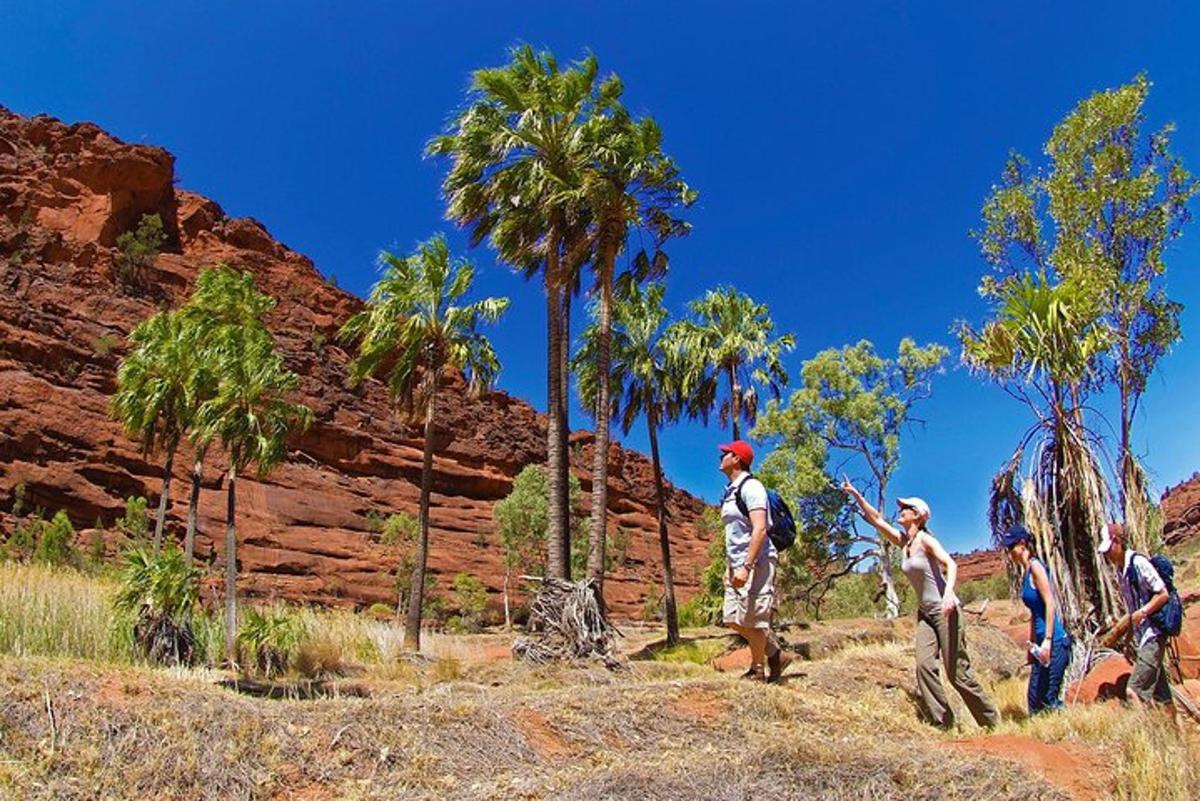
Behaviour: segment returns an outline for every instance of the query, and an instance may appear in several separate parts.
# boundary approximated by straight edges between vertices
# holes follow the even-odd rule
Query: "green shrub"
[[[98,566],[102,563],[106,552],[106,543],[103,529],[97,520],[97,525],[91,533],[88,545],[88,558],[90,563],[93,567]]]
[[[44,523],[40,516],[35,514],[29,518],[18,520],[7,540],[6,547],[9,558],[17,560],[24,560],[31,557],[39,538],[39,533]]]
[[[251,608],[246,610],[237,635],[237,642],[245,662],[252,665],[259,675],[269,678],[286,672],[306,634],[305,628],[300,618],[283,607],[267,610]]]
[[[110,333],[105,333],[96,339],[93,346],[96,355],[100,357],[106,357],[113,351],[120,342],[119,338]]]
[[[726,568],[724,536],[717,510],[707,506],[696,523],[697,533],[706,538],[712,537],[707,550],[709,561],[700,576],[700,591],[677,608],[680,627],[695,627],[711,625],[720,623],[724,598],[724,577]]]
[[[160,251],[167,239],[160,214],[143,215],[135,230],[122,233],[117,239],[117,246],[120,253],[116,261],[118,280],[129,288],[144,288],[146,283],[145,273]]]
[[[131,496],[126,499],[124,514],[117,522],[117,529],[123,536],[129,540],[132,546],[137,547],[145,543],[149,530],[149,517],[147,511],[147,499],[139,496]]]
[[[965,605],[984,598],[995,600],[1010,598],[1010,587],[1007,572],[1000,572],[986,578],[973,580],[961,583],[955,591],[960,600]]]
[[[51,565],[66,565],[74,562],[76,557],[74,542],[76,533],[66,512],[60,509],[50,521],[40,526],[40,533],[34,554],[35,560]]]
[[[187,565],[181,550],[170,543],[157,554],[139,546],[126,553],[120,588],[114,600],[114,607],[119,612],[135,616],[134,640],[142,655],[154,664],[193,664],[197,654],[192,623],[199,592],[200,570]]]
[[[396,608],[383,603],[374,603],[366,610],[366,614],[375,620],[385,621],[394,619],[397,614]]]
[[[456,608],[463,629],[469,632],[479,632],[482,628],[484,615],[487,605],[487,591],[485,586],[476,578],[464,572],[460,572],[454,576],[452,581],[453,603]]]
[[[25,511],[25,501],[27,488],[25,482],[21,481],[15,485],[12,496],[11,511],[12,515],[16,517],[21,517]]]

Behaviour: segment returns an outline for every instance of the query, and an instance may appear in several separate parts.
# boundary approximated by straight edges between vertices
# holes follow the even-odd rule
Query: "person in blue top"
[[[1062,707],[1061,696],[1063,677],[1071,657],[1071,639],[1063,623],[1049,569],[1033,552],[1030,533],[1022,524],[1013,524],[1006,533],[1002,541],[1009,557],[1022,572],[1021,599],[1031,614],[1028,653],[1031,666],[1031,673],[1027,694],[1029,717]]]

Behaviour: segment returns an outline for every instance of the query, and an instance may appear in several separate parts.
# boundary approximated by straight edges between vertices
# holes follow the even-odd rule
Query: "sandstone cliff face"
[[[302,376],[301,399],[316,415],[312,429],[293,443],[289,460],[264,480],[247,479],[238,489],[238,534],[242,592],[253,595],[342,604],[391,603],[395,557],[369,530],[367,512],[417,511],[423,430],[398,418],[378,382],[351,389],[346,381],[347,354],[334,343],[338,327],[361,306],[359,299],[326,283],[310,260],[280,244],[254,219],[231,219],[211,200],[174,188],[173,157],[163,149],[125,144],[90,124],[67,125],[48,117],[24,118],[0,107],[0,507],[7,511],[16,484],[24,483],[28,505],[67,511],[78,528],[116,519],[128,495],[159,496],[161,457],[143,455],[108,416],[107,406],[128,332],[160,307],[181,304],[201,267],[223,262],[254,274],[260,288],[280,301],[268,321],[290,368]],[[499,391],[472,400],[458,381],[439,421],[435,459],[430,566],[446,588],[453,573],[466,570],[489,586],[494,604],[503,578],[501,552],[492,530],[492,508],[524,465],[545,462],[545,419],[524,402]],[[609,580],[606,593],[616,616],[639,616],[649,582],[661,587],[649,459],[613,445],[610,463],[610,526],[630,531],[628,557]],[[115,277],[115,239],[149,213],[160,213],[170,240],[150,271],[153,297],[122,292]],[[691,595],[708,546],[693,526],[703,504],[682,490],[670,489],[671,538],[681,596]],[[224,463],[216,447],[206,458],[197,548],[202,559],[223,565]],[[182,538],[191,452],[185,448],[176,459],[168,530]],[[589,495],[591,436],[575,432],[572,467]]]
[[[1164,491],[1160,499],[1160,505],[1163,516],[1163,531],[1164,541],[1169,545],[1177,545],[1200,536],[1200,471],[1185,481]]]

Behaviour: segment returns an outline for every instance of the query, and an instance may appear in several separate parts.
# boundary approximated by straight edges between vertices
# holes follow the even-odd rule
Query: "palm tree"
[[[203,329],[216,380],[213,395],[199,407],[196,418],[200,448],[218,439],[228,455],[227,500],[225,550],[226,566],[226,655],[231,665],[236,663],[237,610],[236,605],[237,552],[236,525],[236,486],[238,476],[254,464],[261,479],[286,458],[286,440],[292,431],[309,427],[313,416],[309,407],[286,400],[299,384],[299,377],[287,369],[260,317],[274,306],[274,299],[257,291],[252,275],[221,267],[202,272],[187,313]]]
[[[187,322],[192,339],[191,359],[195,371],[192,402],[197,408],[215,395],[219,365],[219,346],[226,332],[245,327],[262,327],[262,317],[275,306],[275,300],[257,290],[253,277],[248,273],[238,272],[223,263],[200,271],[192,296],[180,312]],[[200,490],[203,476],[203,465],[212,437],[197,429],[193,429],[190,437],[194,451],[184,552],[186,563],[190,566],[193,562]]]
[[[466,305],[455,305],[472,287],[474,267],[464,260],[451,260],[445,237],[438,235],[419,245],[413,256],[401,257],[385,251],[379,255],[384,274],[373,288],[365,308],[347,321],[339,335],[345,340],[359,341],[359,353],[349,366],[350,378],[354,382],[385,372],[389,391],[407,413],[424,412],[424,444],[420,496],[418,552],[413,570],[404,639],[406,649],[419,650],[422,607],[429,538],[429,506],[438,394],[445,373],[462,370],[468,374],[470,391],[480,393],[490,385],[501,366],[488,339],[476,330],[480,323],[497,321],[510,304],[507,298],[489,298]]]
[[[129,336],[134,348],[122,361],[117,372],[117,390],[110,402],[111,414],[121,422],[127,433],[141,442],[143,455],[162,450],[165,454],[160,498],[154,536],[154,553],[160,551],[175,456],[182,439],[192,423],[196,409],[197,373],[194,357],[195,331],[179,313],[163,311],[140,323]]]
[[[538,53],[526,45],[511,50],[509,63],[501,67],[478,70],[473,74],[468,106],[456,118],[447,132],[428,143],[428,155],[449,157],[452,166],[443,182],[448,218],[471,231],[472,246],[488,238],[502,260],[529,276],[542,272],[547,300],[547,456],[551,495],[548,558],[549,574],[566,578],[570,567],[566,376],[570,289],[593,244],[588,234],[588,209],[581,192],[583,170],[587,163],[587,143],[580,130],[596,108],[598,63],[592,55],[563,70],[551,53]]]
[[[723,375],[728,381],[727,394],[718,407],[721,425],[732,425],[732,439],[739,439],[739,422],[754,425],[757,415],[759,386],[765,387],[775,399],[780,398],[780,389],[788,384],[788,377],[781,361],[782,354],[794,348],[795,338],[788,333],[771,340],[774,325],[766,305],[757,303],[732,287],[718,287],[688,305],[694,318],[673,324],[672,336],[687,357],[697,384],[684,390],[693,398],[701,415],[705,416],[715,403],[720,380]]]
[[[681,394],[683,366],[676,350],[665,338],[664,329],[668,314],[663,302],[665,287],[661,282],[649,284],[644,291],[634,282],[624,282],[613,307],[613,324],[610,343],[612,360],[608,384],[611,391],[610,415],[627,435],[639,416],[645,415],[652,457],[659,539],[663,570],[664,592],[668,644],[673,645],[680,641],[667,522],[666,495],[658,443],[658,430],[663,425],[675,421],[685,408]],[[599,396],[601,372],[595,352],[600,344],[601,329],[597,321],[584,331],[580,350],[574,360],[581,396],[588,402]]]
[[[1075,633],[1102,622],[1118,609],[1114,584],[1094,546],[1094,535],[1105,523],[1109,492],[1096,452],[1101,446],[1086,424],[1084,413],[1088,393],[1098,385],[1101,358],[1111,345],[1111,332],[1100,317],[1099,297],[1091,286],[1069,282],[1051,283],[1043,274],[1028,273],[1001,281],[994,287],[995,315],[978,332],[963,324],[959,332],[965,364],[973,371],[995,381],[1028,406],[1037,419],[993,481],[989,518],[997,541],[1012,522],[1024,521],[1058,578],[1065,622]],[[1034,454],[1029,477],[1022,482],[1020,475],[1030,445]]]
[[[594,354],[598,378],[610,374],[610,345],[616,256],[625,248],[630,229],[636,227],[651,232],[652,250],[641,250],[633,261],[637,269],[631,280],[666,271],[666,254],[661,248],[669,237],[685,235],[691,228],[670,214],[676,207],[690,205],[697,196],[679,177],[677,165],[661,151],[662,131],[651,117],[635,121],[619,102],[621,86],[614,76],[601,87],[601,110],[607,112],[594,116],[585,127],[592,161],[585,173],[584,186],[595,225],[595,251],[593,270],[595,274],[596,322],[594,333]],[[606,530],[609,421],[603,410],[609,407],[609,381],[595,381],[596,394],[591,398],[596,423],[592,489],[592,515],[589,542],[588,575],[596,584],[598,594],[602,594]]]

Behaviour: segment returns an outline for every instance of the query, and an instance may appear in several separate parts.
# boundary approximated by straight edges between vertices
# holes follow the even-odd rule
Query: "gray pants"
[[[945,617],[940,610],[918,613],[916,628],[916,676],[918,692],[931,719],[938,726],[948,728],[954,725],[954,715],[939,677],[940,666],[944,666],[950,683],[960,695],[978,724],[989,728],[998,724],[1000,719],[998,711],[979,683],[973,671],[966,648],[965,634],[959,610]]]
[[[1172,703],[1172,695],[1167,678],[1167,672],[1163,664],[1166,647],[1162,637],[1155,637],[1136,650],[1136,661],[1130,678],[1127,685],[1127,692],[1135,694],[1144,702]]]

